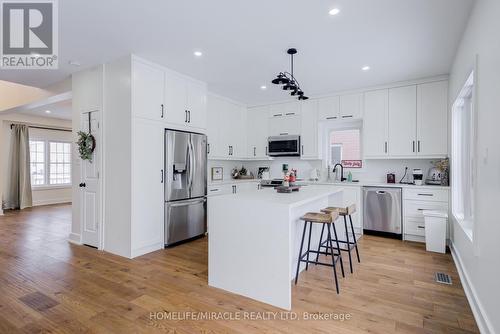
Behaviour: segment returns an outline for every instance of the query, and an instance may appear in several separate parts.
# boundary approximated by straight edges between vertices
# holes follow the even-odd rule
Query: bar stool
[[[304,227],[302,235],[301,243],[297,265],[295,281],[297,285],[300,265],[301,261],[306,263],[306,271],[308,268],[308,264],[311,263],[333,267],[333,269],[337,294],[339,293],[339,288],[336,269],[336,264],[340,259],[340,263],[343,277],[345,277],[342,261],[342,257],[339,244],[337,241],[335,249],[332,241],[338,240],[335,225],[331,223],[338,218],[338,212],[326,213],[319,213],[309,212],[300,218],[304,223]],[[311,232],[313,223],[323,224],[322,234],[326,224],[328,238],[326,244],[327,251],[323,252],[320,250],[310,250],[311,236]],[[317,256],[316,261],[309,260],[309,255],[310,253],[327,255],[332,255],[332,262],[331,264],[319,262]],[[309,223],[309,232],[307,250],[304,254],[303,252],[304,241],[308,223]],[[332,238],[330,230],[330,226],[332,226],[335,239]],[[327,252],[329,248],[331,253]]]
[[[351,215],[356,212],[356,205],[353,204],[347,207],[328,207],[320,211],[327,213],[338,212],[339,215],[343,217],[345,229],[346,237],[346,241],[340,240],[337,242],[348,245],[346,249],[340,247],[341,251],[344,251],[348,252],[349,258],[350,270],[353,274],[352,258],[351,253],[352,249],[356,249],[357,260],[360,264],[360,258],[358,249],[356,236],[354,231],[352,219]],[[320,244],[318,247],[318,251],[322,247],[329,248],[325,245],[326,241],[322,243],[323,231],[322,229]],[[346,217],[349,216],[350,226],[350,232],[349,230]],[[352,233],[352,242],[349,237],[349,233]]]

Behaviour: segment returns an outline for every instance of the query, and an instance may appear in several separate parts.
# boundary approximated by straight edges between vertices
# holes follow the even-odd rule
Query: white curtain
[[[27,125],[16,124],[12,126],[11,146],[10,173],[8,180],[7,179],[8,184],[4,209],[23,209],[32,206],[32,195],[30,171],[29,131]]]

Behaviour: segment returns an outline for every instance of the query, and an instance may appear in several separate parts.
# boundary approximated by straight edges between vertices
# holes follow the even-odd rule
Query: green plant
[[[95,148],[95,139],[93,135],[92,134],[81,131],[77,132],[78,138],[77,142],[79,155],[82,160],[87,160],[92,163],[92,154]]]

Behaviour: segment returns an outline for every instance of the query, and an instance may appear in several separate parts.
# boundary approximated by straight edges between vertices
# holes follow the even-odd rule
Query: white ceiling
[[[289,59],[285,52],[290,46],[298,49],[295,73],[307,95],[313,96],[345,90],[448,73],[457,47],[473,4],[473,0],[270,0],[239,1],[231,0],[151,0],[147,1],[117,0],[87,0],[83,1],[59,1],[59,50],[60,70],[0,71],[0,79],[41,87],[60,81],[73,72],[132,53],[207,82],[211,91],[248,104],[256,104],[287,99],[288,95],[269,82],[280,71],[288,69]],[[342,10],[338,16],[328,16],[328,11],[336,6]],[[78,60],[83,65],[76,67],[68,64],[69,60]],[[199,58],[192,56],[195,50],[203,50],[203,56]],[[365,64],[372,67],[367,73],[360,70]],[[260,85],[267,85],[269,89],[262,91]]]
[[[47,104],[42,106],[30,108],[24,108],[17,110],[18,113],[25,114],[33,116],[53,118],[59,119],[70,120],[72,119],[72,110],[71,112],[72,105],[71,100],[63,100],[65,101],[60,101],[53,103]],[[45,112],[48,110],[50,113]]]

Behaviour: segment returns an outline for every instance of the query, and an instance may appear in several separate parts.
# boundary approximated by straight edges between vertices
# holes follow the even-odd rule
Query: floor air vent
[[[438,272],[435,274],[436,282],[439,283],[451,285],[452,284],[452,280],[450,275],[444,273]]]

